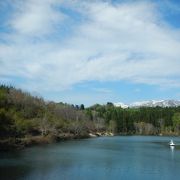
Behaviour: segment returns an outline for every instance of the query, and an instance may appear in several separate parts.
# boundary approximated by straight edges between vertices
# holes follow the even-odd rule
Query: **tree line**
[[[96,113],[98,117],[103,119],[106,127],[107,128],[116,133],[125,134],[151,134],[153,135],[162,134],[171,135],[169,134],[179,135],[180,133],[180,107],[148,107],[128,108],[124,109],[120,107],[116,107],[111,103],[109,102],[105,105],[101,105],[97,104],[87,109],[88,113],[90,117],[93,117],[93,113]]]

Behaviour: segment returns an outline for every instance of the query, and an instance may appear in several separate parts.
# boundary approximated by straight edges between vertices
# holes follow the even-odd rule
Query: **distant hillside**
[[[47,102],[39,97],[35,97],[28,93],[16,88],[2,85],[0,87],[0,149],[10,145],[27,145],[35,143],[42,143],[57,140],[73,138],[77,138],[88,137],[89,132],[94,132],[102,130],[96,126],[95,127],[95,122],[92,121],[86,113],[84,109],[84,105],[72,105],[64,103]]]

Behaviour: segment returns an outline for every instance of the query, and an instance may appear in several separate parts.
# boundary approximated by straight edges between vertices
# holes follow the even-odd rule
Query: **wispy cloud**
[[[105,88],[92,88],[92,90],[96,92],[105,94],[112,93],[112,90]]]
[[[123,80],[135,83],[142,83],[163,86],[180,86],[180,70],[179,72],[180,63],[179,59],[180,55],[180,31],[168,25],[162,18],[163,14],[160,14],[155,4],[150,1],[139,1],[113,4],[108,1],[86,1],[74,0],[68,1],[48,0],[42,1],[28,0],[26,1],[15,1],[15,10],[8,20],[5,27],[11,30],[0,32],[1,37],[0,46],[0,79],[2,80],[14,76],[25,79],[25,82],[19,84],[20,86],[28,89],[48,91],[60,90],[68,88],[78,83],[89,81],[118,81]],[[81,16],[81,21],[77,20],[74,16]]]
[[[139,88],[137,88],[135,89],[134,90],[135,93],[140,93],[141,91],[141,89]]]

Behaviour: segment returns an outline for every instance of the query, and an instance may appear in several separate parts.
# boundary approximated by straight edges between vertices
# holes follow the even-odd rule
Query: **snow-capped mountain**
[[[141,106],[148,107],[154,107],[158,106],[163,107],[173,107],[180,106],[180,101],[176,100],[151,100],[149,101],[136,102],[131,104],[130,103],[130,107],[143,107]]]
[[[175,107],[180,106],[180,100],[148,100],[150,101],[145,101],[135,102],[128,105],[125,104],[121,102],[115,103],[114,102],[114,106],[123,108],[134,107],[154,107],[158,106],[163,107]]]

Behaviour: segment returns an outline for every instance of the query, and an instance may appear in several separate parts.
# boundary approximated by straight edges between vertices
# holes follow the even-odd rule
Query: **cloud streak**
[[[158,12],[157,6],[150,1],[142,2],[143,1],[113,4],[109,2],[99,1],[67,1],[48,0],[42,1],[28,0],[15,3],[15,10],[5,27],[10,29],[10,31],[1,32],[0,51],[0,78],[2,81],[12,77],[16,77],[24,79],[23,83],[19,82],[19,86],[29,89],[44,91],[57,91],[66,89],[76,84],[88,81],[126,81],[134,83],[142,83],[146,84],[170,87],[180,87],[180,73],[179,69],[180,65],[180,37],[180,31],[168,25],[162,18],[163,15]],[[80,22],[76,17],[80,17]]]

